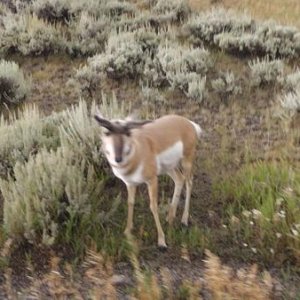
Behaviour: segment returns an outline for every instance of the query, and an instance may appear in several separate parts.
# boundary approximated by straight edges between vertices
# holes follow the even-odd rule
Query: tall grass
[[[295,165],[291,165],[287,162],[283,161],[278,163],[274,162],[262,162],[244,166],[235,176],[224,180],[215,186],[216,197],[219,197],[225,201],[223,218],[228,227],[229,234],[246,252],[250,253],[265,262],[273,263],[280,266],[286,262],[299,264],[300,238],[300,204],[299,200],[300,190],[300,169]]]

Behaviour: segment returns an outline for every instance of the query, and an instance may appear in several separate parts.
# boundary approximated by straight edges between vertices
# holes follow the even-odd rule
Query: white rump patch
[[[179,141],[167,149],[156,156],[157,168],[157,173],[158,175],[166,173],[171,170],[175,168],[183,157],[183,145],[182,141]]]
[[[198,138],[200,138],[201,134],[202,136],[203,131],[201,127],[199,126],[201,125],[199,125],[194,122],[189,120],[190,122],[194,127],[196,131]]]

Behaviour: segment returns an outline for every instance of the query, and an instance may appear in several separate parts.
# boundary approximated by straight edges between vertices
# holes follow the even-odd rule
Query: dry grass
[[[113,265],[105,259],[103,255],[93,250],[89,250],[85,260],[80,268],[81,272],[75,272],[69,264],[65,263],[57,256],[53,256],[50,261],[51,268],[49,272],[45,274],[40,278],[33,273],[31,286],[25,290],[17,292],[18,294],[25,298],[36,299],[44,299],[48,298],[55,299],[107,299],[112,300],[117,299],[126,293],[130,299],[149,300],[156,300],[164,298],[169,299],[212,299],[216,300],[221,299],[268,300],[272,297],[273,280],[267,272],[259,274],[255,265],[251,267],[235,271],[229,267],[221,263],[219,258],[208,251],[206,252],[207,256],[205,263],[204,278],[188,278],[179,283],[175,279],[170,269],[162,267],[160,271],[148,271],[141,268],[137,255],[132,253],[131,260],[134,266],[133,277],[134,286],[129,289],[128,278],[124,279],[124,276],[114,274]],[[12,283],[12,278],[11,269],[7,268],[5,272],[6,284],[5,282],[6,296],[10,299],[15,299],[17,293]],[[123,284],[123,289],[117,288],[119,283]]]
[[[205,280],[207,285],[215,300],[222,299],[243,299],[262,300],[271,299],[272,283],[272,279],[269,273],[265,272],[261,281],[256,265],[246,269],[240,269],[236,272],[221,263],[219,258],[206,250],[207,258],[205,262],[206,267],[205,272]]]
[[[236,10],[249,12],[253,17],[262,20],[269,19],[273,19],[278,22],[285,25],[292,25],[300,27],[300,2],[297,0],[288,0],[284,1],[284,5],[282,0],[267,0],[263,1],[253,0],[242,0],[244,1],[236,0],[189,0],[190,5],[195,9],[204,10],[209,8],[215,5],[222,5],[227,8],[231,8]]]

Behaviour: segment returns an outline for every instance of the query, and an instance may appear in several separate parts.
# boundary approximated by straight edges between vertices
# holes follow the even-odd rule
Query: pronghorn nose
[[[121,157],[117,157],[116,156],[115,161],[118,163],[122,162],[122,157],[120,156]]]

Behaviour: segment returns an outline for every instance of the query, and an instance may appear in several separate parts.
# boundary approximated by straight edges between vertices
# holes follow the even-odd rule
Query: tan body
[[[192,184],[192,168],[197,141],[201,134],[201,130],[200,126],[183,117],[175,115],[168,115],[130,131],[130,137],[121,136],[118,133],[107,136],[103,136],[103,144],[106,145],[106,154],[115,175],[125,182],[128,192],[128,218],[125,233],[129,235],[133,226],[133,209],[137,185],[144,183],[148,185],[150,201],[150,208],[152,212],[156,223],[158,234],[158,245],[161,247],[166,247],[165,238],[160,222],[158,214],[157,187],[158,183],[157,176],[163,174],[168,174],[173,180],[175,184],[175,188],[172,201],[169,208],[168,221],[171,225],[176,214],[177,207],[184,181],[186,184],[186,196],[184,212],[182,218],[182,223],[188,225],[189,208]],[[119,147],[122,147],[129,153],[127,157],[124,156],[119,164],[114,159],[113,153],[122,152]]]

